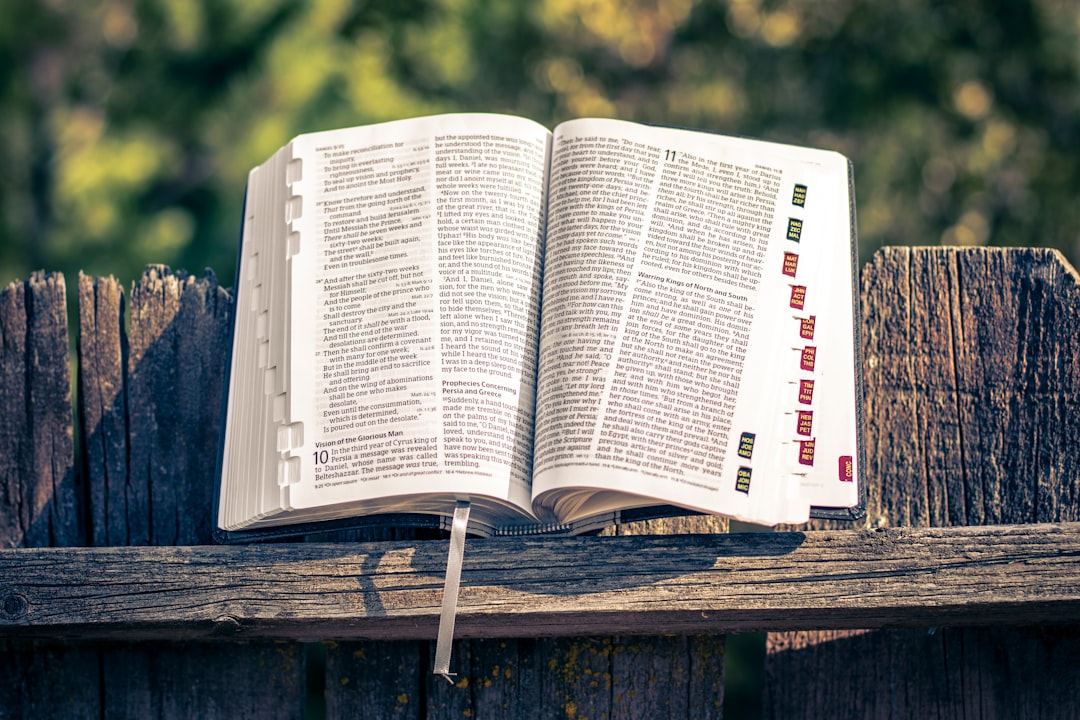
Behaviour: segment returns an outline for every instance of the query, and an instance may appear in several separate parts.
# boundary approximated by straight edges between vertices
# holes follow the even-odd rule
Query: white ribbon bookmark
[[[441,612],[433,673],[442,676],[452,684],[454,674],[449,671],[455,621],[467,526],[471,506],[469,500],[458,500],[453,517],[448,558],[444,586]]]

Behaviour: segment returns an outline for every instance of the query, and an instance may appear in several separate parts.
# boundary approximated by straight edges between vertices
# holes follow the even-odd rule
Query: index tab
[[[795,184],[793,191],[792,204],[796,206],[803,207],[805,206],[807,191],[808,187],[804,184]]]
[[[300,458],[295,456],[282,459],[279,463],[278,472],[278,485],[281,487],[298,483],[300,479]]]
[[[783,257],[782,274],[792,278],[796,277],[799,255],[792,252],[785,252]]]
[[[742,466],[738,468],[736,478],[736,491],[746,494],[749,494],[750,487],[752,476],[752,469],[748,467]]]
[[[261,341],[268,339],[269,325],[269,316],[267,310],[259,313],[256,317],[256,338]]]
[[[277,433],[277,451],[282,452],[291,450],[303,446],[303,423],[299,422],[280,426],[279,425]]]
[[[301,158],[294,158],[288,163],[286,171],[286,184],[289,186],[302,180],[303,172],[303,164]]]
[[[289,199],[286,205],[286,222],[290,223],[302,216],[303,207],[302,196],[296,195]]]
[[[854,465],[853,456],[848,455],[844,455],[838,457],[838,479],[842,482],[854,482]]]
[[[756,436],[755,433],[743,432],[740,436],[739,446],[737,451],[737,455],[745,459],[751,459],[753,454],[754,445]]]
[[[789,218],[786,238],[796,242],[800,241],[801,236],[801,232],[803,228],[803,220],[796,218]]]
[[[796,434],[801,436],[808,437],[812,436],[813,416],[813,411],[798,410],[796,416]]]
[[[792,285],[790,294],[789,305],[792,308],[800,310],[804,309],[806,300],[806,286],[798,285]]]

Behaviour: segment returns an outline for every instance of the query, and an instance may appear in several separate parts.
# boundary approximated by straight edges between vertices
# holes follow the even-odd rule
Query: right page
[[[856,339],[854,209],[848,160],[837,153],[732,137],[609,120],[575,120],[555,128],[551,163],[533,475],[534,511],[542,518],[572,523],[628,508],[666,503],[764,524],[805,522],[812,506],[849,507],[859,503],[859,364]]]

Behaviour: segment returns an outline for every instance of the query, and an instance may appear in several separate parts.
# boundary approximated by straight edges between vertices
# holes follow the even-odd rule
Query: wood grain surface
[[[874,527],[940,527],[1010,523],[1080,521],[1080,288],[1076,272],[1056,251],[1039,249],[888,248],[876,254],[862,271],[869,491],[867,524]],[[766,664],[765,707],[766,717],[1002,717],[1074,718],[1080,716],[1080,637],[1073,617],[1032,618],[1030,628],[1007,627],[988,616],[984,628],[940,628],[929,622],[924,629],[770,634]]]

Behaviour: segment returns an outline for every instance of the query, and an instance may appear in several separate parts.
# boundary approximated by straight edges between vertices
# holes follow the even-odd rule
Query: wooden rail
[[[41,274],[0,291],[0,660],[0,717],[300,717],[316,695],[329,717],[719,718],[724,703],[725,631],[768,629],[763,708],[765,717],[1080,717],[1080,623],[1077,537],[1080,505],[1080,279],[1057,252],[1042,250],[889,248],[872,257],[861,274],[869,504],[864,529],[821,523],[771,534],[723,535],[727,523],[704,517],[613,528],[613,537],[469,540],[453,661],[460,678],[453,687],[429,673],[432,636],[446,544],[409,529],[338,533],[324,543],[213,547],[210,502],[232,296],[209,275],[199,278],[152,266],[128,294],[112,279],[81,277],[73,400],[64,278]]]
[[[1035,624],[1080,621],[1080,523],[1005,526],[705,535],[473,540],[467,553],[458,613],[457,636],[478,638],[531,637],[604,633],[648,635],[660,628],[672,633],[719,633],[773,630]],[[89,639],[289,638],[294,639],[431,639],[438,623],[446,549],[442,541],[242,546],[63,548],[0,551],[0,577],[10,578],[0,589],[0,635]]]

